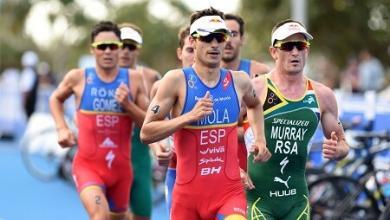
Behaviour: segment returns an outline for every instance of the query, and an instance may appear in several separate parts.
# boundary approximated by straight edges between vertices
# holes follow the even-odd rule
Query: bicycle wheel
[[[66,154],[69,149],[63,149],[56,144],[56,136],[54,139],[55,146],[51,146],[53,141],[50,141],[48,136],[43,137],[37,137],[27,143],[22,144],[21,154],[23,163],[31,175],[43,181],[48,181],[52,180],[58,176],[60,171],[61,164]]]
[[[72,168],[72,166],[73,160],[77,151],[77,146],[72,146],[67,152],[62,162],[61,163],[59,172],[59,176],[65,180],[70,183],[73,183]]]
[[[309,192],[310,190],[309,200],[311,203],[311,219],[316,220],[340,219],[347,220],[365,219],[370,220],[377,220],[380,213],[378,206],[375,199],[363,184],[362,186],[358,181],[348,177],[338,176],[328,176],[318,179],[309,185]]]
[[[383,211],[379,218],[379,220],[389,220],[390,218],[390,200],[387,205]]]

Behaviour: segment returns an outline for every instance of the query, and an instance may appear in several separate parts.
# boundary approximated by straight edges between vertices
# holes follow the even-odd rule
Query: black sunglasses
[[[199,40],[203,42],[209,43],[213,41],[213,39],[216,39],[218,43],[221,43],[226,41],[228,37],[226,34],[220,33],[214,33],[210,34],[206,36],[198,36]]]
[[[130,51],[136,50],[138,47],[138,46],[134,44],[124,43],[123,42],[122,49],[126,49],[126,48]]]
[[[309,48],[310,45],[309,42],[303,41],[293,41],[289,42],[279,42],[274,45],[275,48],[279,48],[280,50],[287,51],[292,51],[296,46],[297,50],[301,51],[307,48]]]
[[[116,50],[120,48],[118,47],[122,46],[122,43],[118,42],[111,41],[113,42],[96,42],[90,45],[92,46],[92,47],[97,49],[100,50],[105,51],[108,47],[111,50]]]

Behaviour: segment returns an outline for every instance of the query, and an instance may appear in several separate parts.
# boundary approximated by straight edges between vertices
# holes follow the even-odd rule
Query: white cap
[[[212,33],[218,32],[229,33],[230,33],[230,31],[227,27],[224,20],[219,16],[203,16],[193,22],[190,28],[190,35],[192,35],[195,33],[199,34],[201,36],[206,36]]]
[[[121,33],[121,40],[131,40],[140,45],[143,43],[142,37],[141,36],[137,31],[130,27],[124,27],[120,29]]]
[[[309,34],[305,28],[300,24],[297,22],[288,22],[277,28],[272,35],[271,41],[271,45],[274,45],[276,39],[277,40],[283,40],[290,36],[294,34],[299,33],[303,34],[306,38],[308,40],[312,40],[313,38],[313,36]]]

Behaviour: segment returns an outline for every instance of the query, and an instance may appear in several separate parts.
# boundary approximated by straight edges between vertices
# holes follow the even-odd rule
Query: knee
[[[244,216],[238,214],[235,214],[227,216],[223,219],[226,220],[244,220],[248,219]]]
[[[110,220],[110,216],[108,212],[104,212],[103,211],[99,212],[92,213],[91,217],[90,215],[90,220]]]

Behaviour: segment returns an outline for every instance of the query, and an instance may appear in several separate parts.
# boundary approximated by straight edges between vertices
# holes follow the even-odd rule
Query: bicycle
[[[57,133],[54,122],[50,114],[46,113],[34,113],[29,120],[26,130],[20,142],[22,160],[26,168],[31,175],[42,181],[50,181],[59,177],[72,182],[72,176],[71,172],[73,159],[77,146],[74,146],[70,148],[62,148],[57,142]],[[68,124],[70,125],[73,131],[76,131],[74,123],[67,119]]]
[[[387,152],[390,148],[390,136],[388,132],[372,132],[362,131],[358,132],[354,131],[354,138],[361,144],[363,155],[366,154],[365,156],[357,158],[354,163],[349,163],[343,168],[349,172],[345,175],[325,174],[309,184],[309,192],[310,190],[309,200],[312,208],[311,213],[311,218],[315,220],[320,219],[378,219],[384,207],[388,202],[386,196],[383,191],[383,183],[381,179],[390,177],[390,173],[389,169],[377,169],[374,164],[375,156],[382,152]]]

